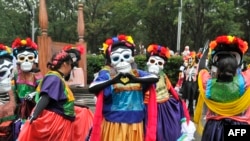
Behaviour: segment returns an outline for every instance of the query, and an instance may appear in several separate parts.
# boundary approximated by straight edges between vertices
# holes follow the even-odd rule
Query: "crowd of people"
[[[190,141],[195,140],[194,135],[196,131],[202,135],[202,141],[219,141],[224,140],[224,125],[250,125],[250,110],[249,86],[250,68],[242,67],[244,55],[248,48],[247,42],[235,36],[226,35],[218,36],[215,40],[211,41],[208,47],[203,48],[197,52],[193,51],[187,45],[181,54],[183,58],[183,64],[180,68],[178,82],[173,85],[164,70],[168,60],[173,54],[168,47],[156,43],[148,45],[145,51],[145,70],[138,69],[134,59],[136,46],[132,37],[123,33],[105,40],[102,49],[105,60],[102,68],[96,75],[89,87],[89,91],[94,94],[97,99],[94,114],[88,107],[76,105],[74,95],[67,82],[73,70],[77,68],[83,52],[82,46],[66,46],[60,51],[55,53],[47,64],[48,72],[44,75],[39,71],[38,62],[38,45],[29,38],[24,39],[16,38],[10,47],[0,43],[0,140],[13,141],[38,141],[47,140],[70,141]],[[200,122],[204,119],[203,110],[205,110],[205,128]]]

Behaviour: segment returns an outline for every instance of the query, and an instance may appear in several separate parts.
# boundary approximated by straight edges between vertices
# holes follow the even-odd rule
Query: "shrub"
[[[87,83],[89,84],[93,81],[94,77],[94,74],[98,72],[104,65],[105,64],[105,60],[103,56],[101,55],[87,55]],[[180,66],[182,65],[183,61],[181,56],[175,56],[170,58],[165,66],[164,71],[168,76],[173,85],[174,86],[178,80],[179,70]],[[135,61],[137,65],[137,68],[140,69],[145,70],[146,68],[146,56],[144,55],[139,55],[135,56]],[[250,56],[245,56],[244,59],[248,65],[249,63],[250,65]]]

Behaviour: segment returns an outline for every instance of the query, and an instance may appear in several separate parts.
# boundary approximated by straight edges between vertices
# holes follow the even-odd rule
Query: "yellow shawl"
[[[203,127],[201,122],[203,106],[204,102],[210,110],[219,115],[223,116],[227,116],[227,117],[236,115],[241,113],[245,111],[250,105],[250,88],[247,88],[247,89],[243,95],[238,99],[232,102],[226,103],[222,103],[216,102],[206,98],[205,93],[205,91],[202,84],[202,74],[205,73],[206,70],[201,70],[198,76],[198,83],[200,92],[194,116],[194,121],[197,125],[197,132],[201,134],[203,130]]]

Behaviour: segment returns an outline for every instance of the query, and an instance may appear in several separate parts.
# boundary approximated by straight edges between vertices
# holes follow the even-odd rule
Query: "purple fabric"
[[[20,132],[21,124],[22,126],[22,121],[19,119],[15,121],[13,125],[13,138],[16,140]]]
[[[231,119],[227,119],[217,120],[209,119],[211,120],[208,120],[206,124],[202,135],[202,140],[200,141],[223,141],[224,139],[224,125],[248,125],[247,123],[236,121]]]
[[[182,104],[181,102],[173,98],[170,98],[169,100],[163,103],[158,103],[157,106],[158,110],[157,123],[157,141],[176,141],[181,135],[181,120],[184,116]],[[145,117],[145,123],[147,123],[147,117]],[[146,107],[146,112],[147,110],[147,105]]]
[[[67,98],[64,93],[64,86],[61,79],[58,77],[54,75],[49,75],[45,77],[42,83],[41,90],[40,92],[42,93],[43,92],[47,93],[49,96],[51,98],[57,101],[62,100],[66,100]]]

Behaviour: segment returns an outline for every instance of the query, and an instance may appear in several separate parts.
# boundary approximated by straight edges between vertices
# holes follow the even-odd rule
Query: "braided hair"
[[[61,67],[64,62],[67,62],[65,63],[69,64],[73,62],[71,57],[68,53],[64,51],[60,51],[60,52],[55,53],[52,57],[50,62],[47,63],[47,68],[49,68],[51,70],[57,70]]]

